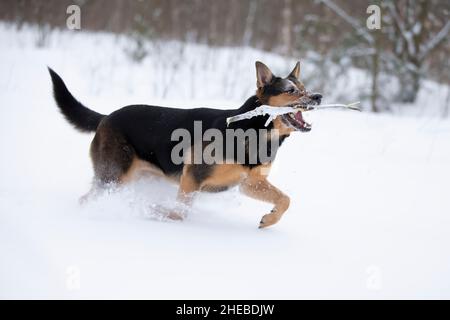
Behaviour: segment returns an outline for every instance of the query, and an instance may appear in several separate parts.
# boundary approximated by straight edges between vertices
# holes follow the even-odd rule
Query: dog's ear
[[[266,65],[259,61],[258,60],[255,64],[256,68],[257,82],[257,88],[261,88],[270,83],[273,77],[273,75],[269,68]]]
[[[291,72],[288,77],[294,77],[294,78],[298,79],[300,75],[300,62],[298,61],[295,66],[293,70]]]

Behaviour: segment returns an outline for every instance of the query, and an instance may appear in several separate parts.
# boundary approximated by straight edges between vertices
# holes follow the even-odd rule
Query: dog
[[[227,128],[226,118],[253,110],[263,104],[275,107],[299,103],[303,105],[320,105],[322,94],[308,92],[300,80],[300,63],[298,62],[286,78],[276,77],[263,62],[256,61],[256,94],[247,99],[239,109],[225,110],[206,108],[183,109],[143,105],[134,105],[126,106],[107,115],[101,114],[89,109],[73,97],[59,75],[48,67],[53,86],[54,98],[59,109],[69,123],[81,132],[96,132],[90,147],[90,155],[93,163],[94,177],[92,188],[86,197],[111,185],[120,185],[128,183],[138,177],[144,172],[167,178],[179,184],[177,201],[189,208],[197,191],[222,191],[234,186],[239,186],[240,191],[249,197],[273,204],[273,209],[262,217],[258,227],[263,228],[276,224],[289,207],[290,198],[268,181],[268,176],[275,154],[270,161],[263,162],[257,157],[256,163],[250,163],[248,153],[245,161],[238,162],[233,159],[224,163],[193,163],[189,161],[174,163],[171,158],[171,152],[177,142],[172,141],[171,133],[180,127],[193,135],[195,121],[201,121],[203,131],[212,128],[224,133],[228,129],[266,129],[268,133],[265,138],[267,143],[276,135],[280,144],[295,131],[308,132],[312,128],[303,118],[301,112],[279,116],[266,127],[267,115],[252,118],[233,123]],[[167,216],[171,219],[184,219],[184,213],[182,209],[169,212]]]

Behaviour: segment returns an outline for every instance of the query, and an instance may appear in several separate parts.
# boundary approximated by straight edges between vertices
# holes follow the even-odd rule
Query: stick
[[[356,106],[361,103],[358,101],[353,103],[345,105],[346,104],[328,104],[324,105],[312,106],[311,109],[304,110],[306,111],[317,110],[335,108],[346,108],[351,110],[360,111],[362,110]]]
[[[296,113],[300,111],[304,112],[307,111],[336,108],[344,108],[352,110],[361,111],[357,106],[360,102],[359,101],[347,105],[343,104],[328,104],[316,106],[304,106],[298,105],[290,106],[274,107],[266,105],[263,105],[245,113],[230,117],[226,119],[227,125],[228,127],[230,123],[252,118],[258,116],[270,115],[268,119],[265,124],[266,128],[270,122],[274,120],[277,116],[286,114],[291,113]]]

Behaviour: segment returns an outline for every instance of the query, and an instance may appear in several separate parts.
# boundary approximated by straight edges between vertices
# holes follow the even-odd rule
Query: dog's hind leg
[[[88,203],[93,200],[97,199],[100,195],[102,195],[105,189],[102,187],[97,185],[94,181],[91,186],[91,187],[88,192],[79,198],[79,203],[80,205],[84,205]]]
[[[90,202],[95,200],[104,194],[106,191],[110,190],[115,190],[115,188],[119,185],[115,183],[112,183],[106,184],[100,181],[96,178],[94,178],[90,188],[88,192],[79,198],[79,203],[80,205],[84,205]]]
[[[91,144],[90,153],[93,165],[94,173],[94,180],[90,191],[80,199],[81,203],[100,195],[106,190],[113,188],[120,184],[127,182],[130,177],[129,172],[135,158],[135,152],[133,148],[120,133],[110,128],[107,123],[102,122],[98,128],[95,136]]]
[[[250,173],[246,179],[244,179],[240,185],[240,190],[246,195],[252,198],[274,204],[274,207],[269,214],[263,216],[260,222],[259,228],[265,228],[278,222],[289,206],[290,200],[288,196],[274,186],[267,180],[267,176],[260,173],[260,168],[255,168]]]

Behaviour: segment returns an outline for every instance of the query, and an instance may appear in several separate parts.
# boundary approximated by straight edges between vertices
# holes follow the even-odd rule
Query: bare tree
[[[365,58],[366,63],[369,67],[372,82],[370,95],[371,107],[372,112],[379,112],[378,100],[380,95],[379,88],[379,77],[381,60],[380,39],[379,31],[369,32],[365,25],[356,18],[350,15],[333,1],[329,0],[319,0],[335,13],[354,29],[356,36],[359,40],[358,50],[354,51],[355,47],[351,47],[350,55],[351,55],[357,52],[358,56]]]
[[[253,34],[255,17],[256,15],[257,4],[257,0],[251,0],[249,3],[247,17],[245,23],[245,29],[243,37],[243,41],[242,41],[244,46],[250,46]]]
[[[282,31],[282,53],[288,56],[292,56],[292,5],[291,0],[284,0],[284,3],[282,13],[282,24],[283,22]]]
[[[424,62],[436,48],[437,48],[446,40],[450,30],[450,21],[440,21],[432,14],[431,7],[436,4],[436,1],[424,0],[419,0],[397,1],[389,0],[385,2],[385,6],[388,10],[387,21],[391,23],[394,27],[394,33],[390,33],[390,39],[393,43],[393,51],[397,60],[398,73],[400,77],[401,89],[399,93],[399,101],[411,103],[415,101],[420,87],[420,80],[422,76]]]

